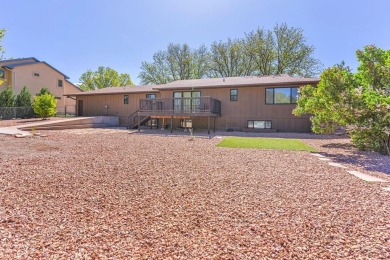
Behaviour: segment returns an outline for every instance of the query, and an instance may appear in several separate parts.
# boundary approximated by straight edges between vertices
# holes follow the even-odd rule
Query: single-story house
[[[316,78],[297,78],[286,75],[278,75],[274,76],[253,76],[180,80],[161,85],[114,87],[85,92],[72,93],[68,95],[75,98],[77,102],[77,115],[82,116],[119,116],[120,125],[135,128],[145,125],[160,127],[183,128],[229,129],[233,130],[254,131],[310,132],[311,123],[308,115],[299,117],[293,115],[292,111],[296,106],[298,90],[301,86],[309,84],[316,85],[320,80]]]

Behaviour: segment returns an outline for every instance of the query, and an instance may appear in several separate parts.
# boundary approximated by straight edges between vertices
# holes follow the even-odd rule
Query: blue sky
[[[142,61],[152,61],[153,54],[159,50],[164,50],[169,43],[187,43],[195,49],[202,44],[208,46],[214,41],[224,41],[228,38],[238,38],[249,32],[258,28],[272,29],[277,23],[286,23],[290,26],[302,28],[307,41],[316,48],[314,56],[322,61],[326,68],[344,60],[352,69],[357,67],[355,51],[367,44],[372,44],[385,49],[390,49],[390,0],[372,0],[368,1],[356,0],[236,0],[90,0],[14,0],[2,2],[1,7],[2,11],[0,17],[0,28],[7,28],[6,35],[2,43],[6,51],[5,58],[35,57],[50,64],[69,76],[72,82],[77,82],[82,73],[89,69],[96,70],[98,66],[108,66],[122,73],[129,73],[135,84],[139,83],[138,75]]]

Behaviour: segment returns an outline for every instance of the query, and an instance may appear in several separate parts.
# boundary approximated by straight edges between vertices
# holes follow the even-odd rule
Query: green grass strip
[[[225,137],[221,142],[217,144],[217,147],[238,148],[250,148],[263,149],[286,150],[293,150],[302,151],[317,152],[317,150],[301,141],[296,139],[274,138],[256,138],[234,137]]]

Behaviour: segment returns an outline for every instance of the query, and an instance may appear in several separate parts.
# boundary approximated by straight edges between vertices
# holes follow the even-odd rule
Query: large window
[[[260,120],[249,120],[248,123],[247,127],[251,129],[271,129],[272,127],[272,122],[269,120],[264,120],[266,121]]]
[[[237,101],[238,99],[238,90],[236,89],[230,89],[230,101]]]
[[[124,104],[129,104],[129,96],[128,95],[124,95]]]
[[[298,88],[296,87],[287,87],[283,88],[266,88],[266,104],[294,104],[297,102],[298,92]]]
[[[1,69],[0,70],[0,78],[4,79],[5,77],[5,71]]]

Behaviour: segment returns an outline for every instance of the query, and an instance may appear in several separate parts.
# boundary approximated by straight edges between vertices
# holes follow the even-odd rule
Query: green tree
[[[206,47],[203,45],[196,49],[191,49],[188,44],[172,44],[171,42],[168,46],[166,51],[159,51],[153,55],[153,63],[142,62],[141,68],[141,72],[139,75],[142,84],[164,84],[172,81],[179,80],[203,78],[209,73],[209,54]]]
[[[80,82],[82,83],[81,88],[85,91],[99,89],[109,87],[117,87],[121,86],[134,85],[129,74],[120,74],[116,71],[108,67],[100,66],[97,71],[88,70],[80,76]]]
[[[20,92],[16,97],[15,102],[15,106],[18,107],[27,107],[31,106],[32,95],[31,94],[27,87],[28,86],[24,86]]]
[[[45,94],[49,94],[52,95],[52,94],[48,88],[44,87],[42,87],[38,93],[35,95],[38,96]]]
[[[3,38],[5,35],[6,30],[3,28],[4,29],[0,29],[0,60],[4,59],[3,58],[4,53],[5,53],[3,45],[1,45],[1,42]]]
[[[46,119],[56,114],[56,109],[57,101],[53,95],[46,93],[38,96],[35,96],[34,101],[32,105],[34,111],[37,115],[43,119]]]
[[[142,62],[140,76],[142,84],[165,84],[176,80],[195,79],[210,77],[230,77],[234,76],[267,75],[288,74],[292,76],[309,77],[318,75],[322,68],[321,62],[313,57],[314,47],[308,44],[301,28],[288,27],[286,23],[274,26],[273,30],[258,29],[247,34],[242,38],[212,43],[209,50],[203,45],[198,49],[192,49],[186,44],[169,44],[167,50],[163,51],[159,51],[153,55],[153,62]]]
[[[285,23],[280,25],[276,25],[272,31],[258,28],[257,30],[246,35],[245,41],[247,50],[252,59],[254,64],[253,73],[257,75],[267,75],[288,74],[292,76],[309,77],[318,75],[322,67],[321,62],[313,57],[314,47],[308,44],[303,34],[303,30],[299,28],[290,27]]]
[[[312,114],[312,130],[316,133],[330,133],[334,132],[337,126],[347,126],[352,139],[352,143],[361,150],[370,150],[390,154],[390,50],[384,50],[371,45],[355,52],[360,63],[357,73],[352,73],[350,69],[342,64],[326,69],[321,75],[319,84],[316,86],[306,86],[300,89],[297,108],[292,112],[296,115],[300,115],[308,113]]]
[[[276,74],[275,66],[276,54],[275,45],[276,47],[275,39],[272,31],[258,28],[256,31],[253,31],[246,35],[245,40],[245,46],[247,53],[252,59],[253,64],[252,65],[253,73],[257,75],[269,75]]]
[[[210,67],[212,77],[225,77],[246,76],[251,75],[253,71],[253,67],[252,56],[247,53],[247,49],[244,41],[240,39],[232,40],[229,38],[227,42],[216,42],[212,43],[211,48],[211,69]]]
[[[14,107],[15,103],[15,97],[13,88],[10,86],[8,87],[6,87],[0,94],[0,107]]]

